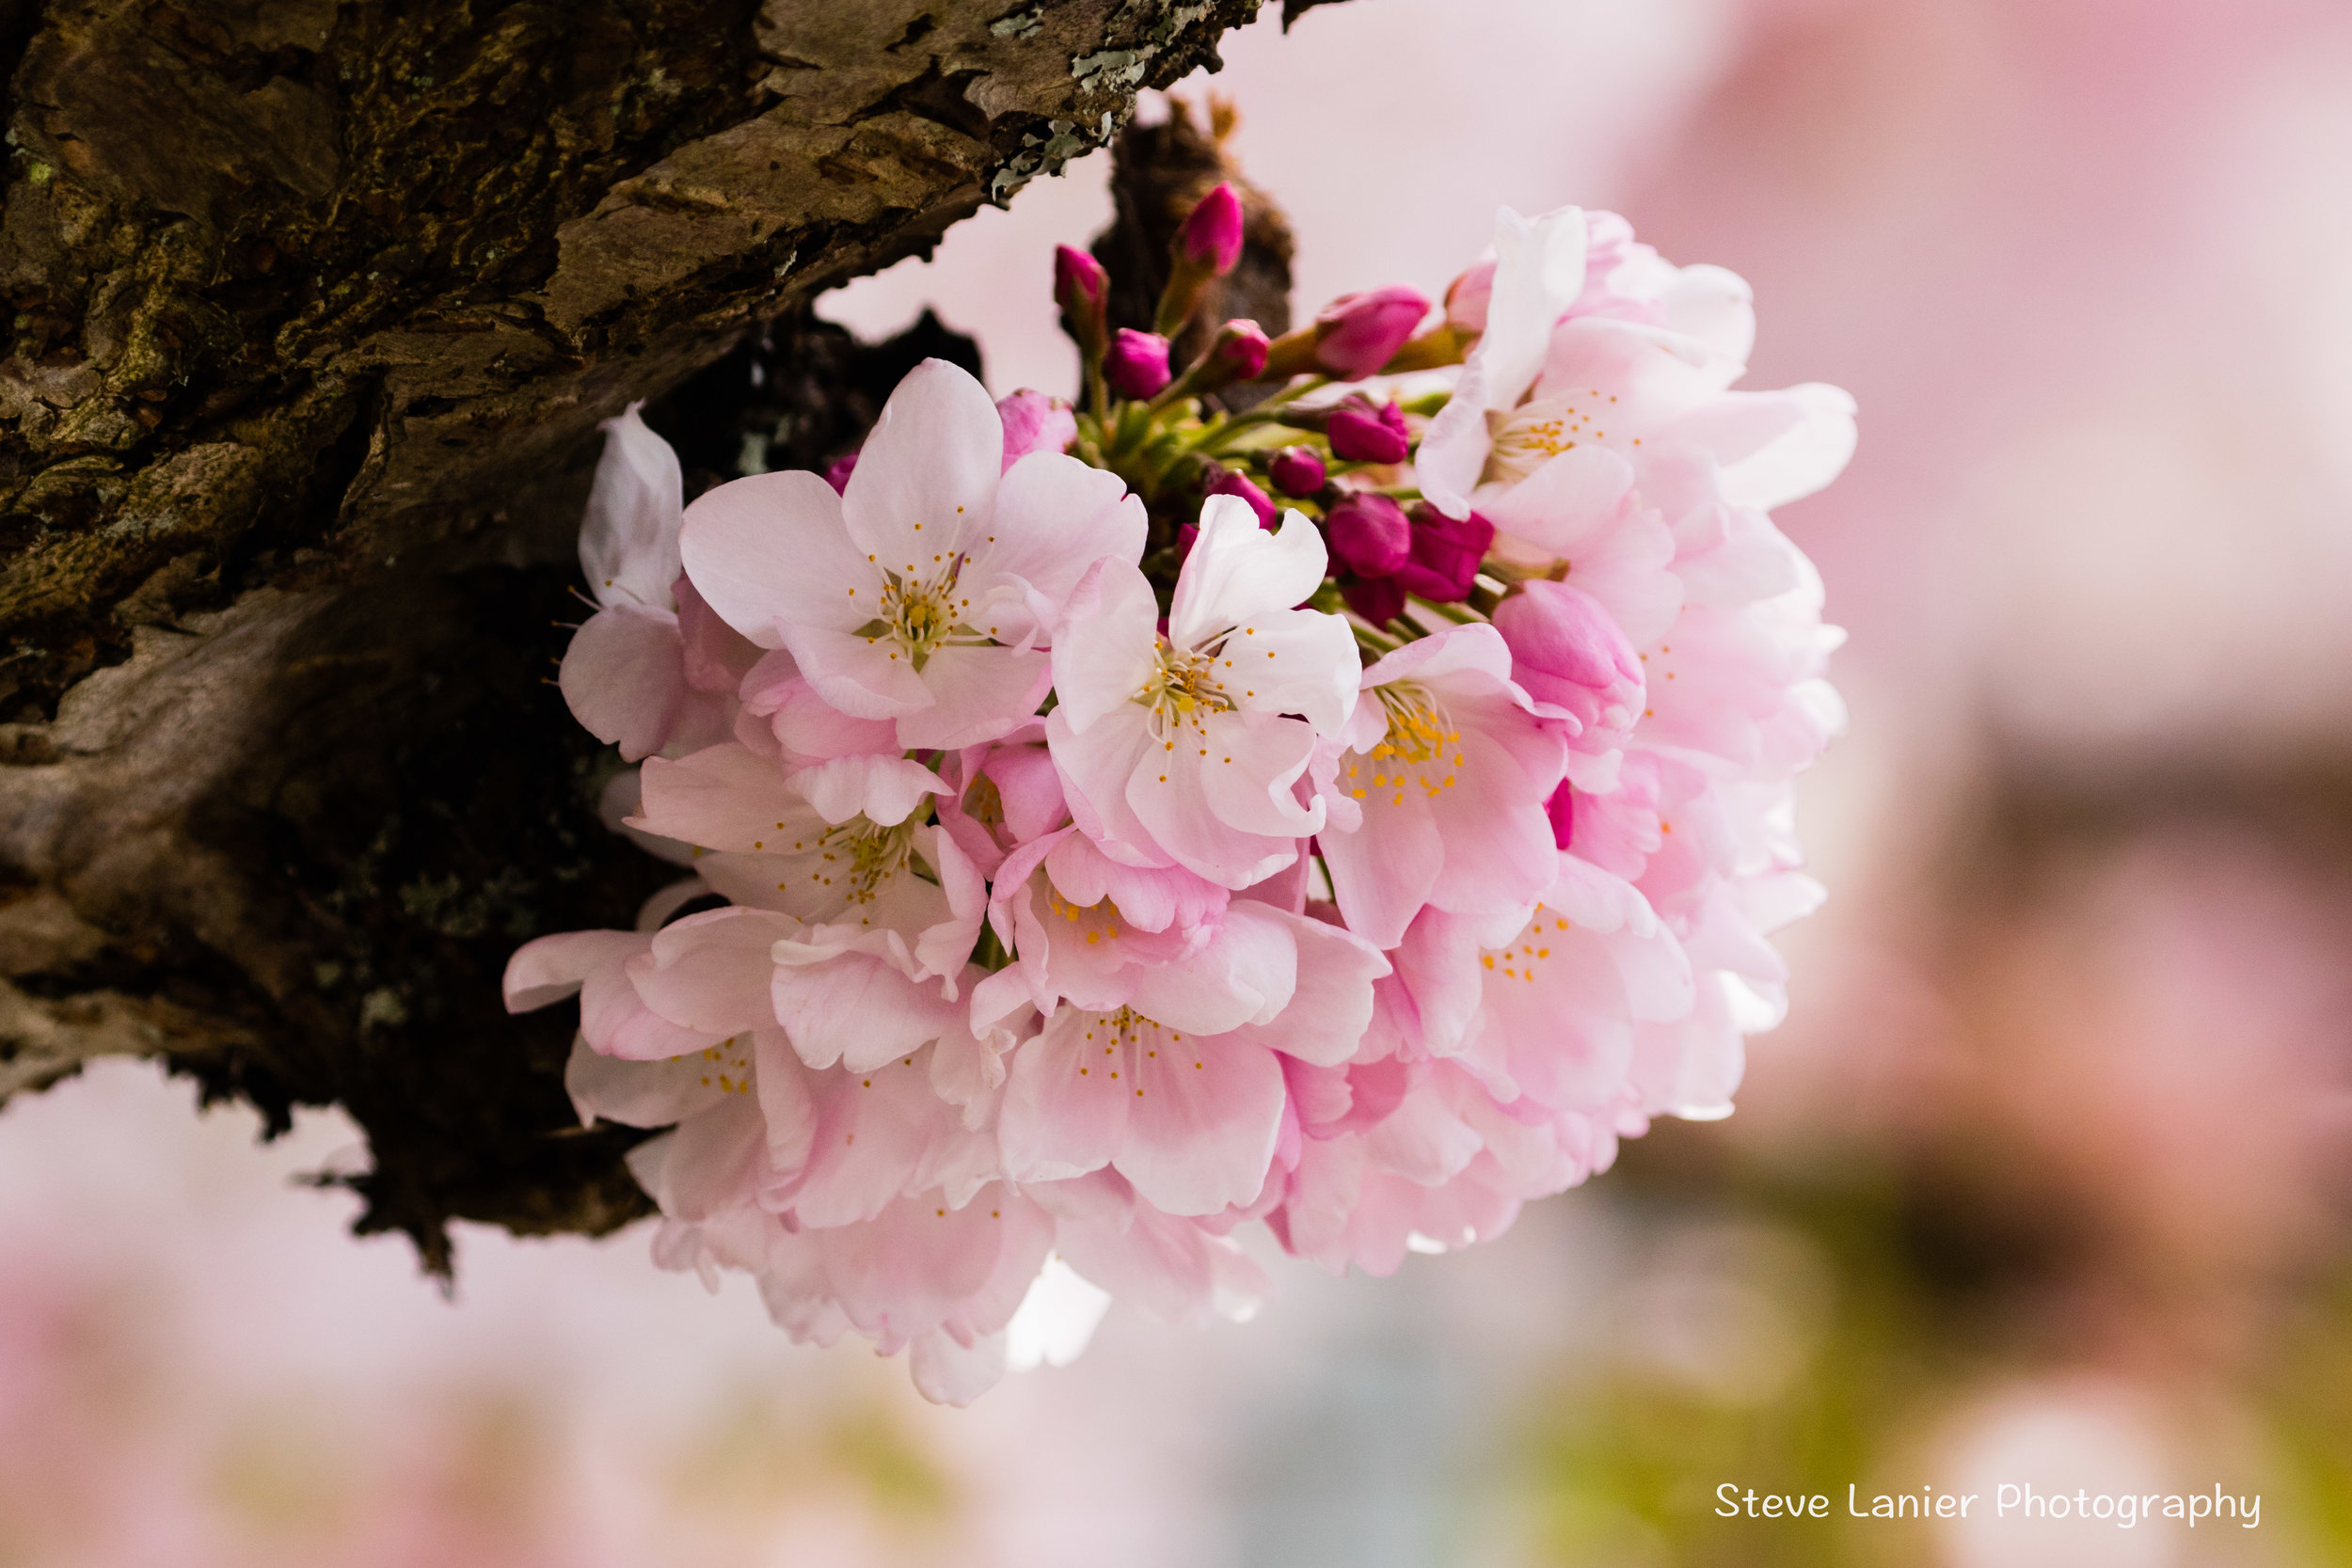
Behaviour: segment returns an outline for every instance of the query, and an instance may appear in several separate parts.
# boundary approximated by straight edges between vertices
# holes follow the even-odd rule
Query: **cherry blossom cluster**
[[[1055,287],[1086,371],[1078,406],[1026,390],[996,403],[961,369],[930,360],[907,375],[861,450],[829,470],[757,473],[683,503],[677,459],[632,411],[611,422],[580,546],[598,610],[573,637],[560,684],[579,721],[632,764],[607,796],[617,821],[691,874],[648,904],[638,929],[545,936],[514,956],[506,996],[520,1010],[579,993],[580,1035],[567,1081],[581,1116],[659,1131],[630,1159],[663,1216],[655,1253],[666,1267],[746,1271],[794,1338],[907,1350],[923,1393],[963,1403],[1014,1366],[1075,1354],[1109,1296],[1179,1322],[1247,1314],[1267,1285],[1238,1235],[1254,1224],[1291,1255],[1375,1273],[1500,1233],[1525,1201],[1580,1182],[1656,1116],[1722,1117],[1742,1071],[1742,1036],[1778,1022],[1786,972],[1764,934],[1818,902],[1791,830],[1791,783],[1840,725],[1817,576],[1767,514],[1835,478],[1853,445],[1852,404],[1831,387],[1738,391],[1753,332],[1747,288],[1720,268],[1670,266],[1607,213],[1501,214],[1492,255],[1457,277],[1440,309],[1404,287],[1345,297],[1281,338],[1228,321],[1179,369],[1169,348],[1243,246],[1241,205],[1220,185],[1178,233],[1154,331],[1107,329],[1102,267],[1065,247]]]

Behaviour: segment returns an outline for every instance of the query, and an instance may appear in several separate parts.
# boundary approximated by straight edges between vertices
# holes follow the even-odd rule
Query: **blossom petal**
[[[1124,1139],[1113,1163],[1144,1200],[1171,1215],[1208,1214],[1254,1199],[1263,1185],[1274,1152],[1286,1090],[1274,1052],[1224,1037],[1187,1034],[1151,1055],[1134,1052],[1134,1089],[1107,1085],[1131,1099]]]
[[[903,378],[888,399],[840,499],[840,515],[858,550],[891,570],[929,579],[932,557],[961,551],[986,534],[1002,467],[1002,420],[982,385],[960,367],[936,358],[924,360]]]
[[[1322,535],[1301,513],[1288,511],[1278,532],[1264,531],[1246,500],[1221,494],[1203,500],[1198,537],[1179,575],[1168,616],[1168,640],[1182,649],[1201,647],[1225,629],[1300,605],[1321,586],[1328,562]]]
[[[808,627],[848,632],[881,613],[881,578],[866,553],[855,546],[843,528],[841,500],[819,476],[803,470],[786,470],[732,481],[708,491],[685,510],[680,549],[690,579],[707,603],[725,623],[763,649],[785,646],[787,627]]]
[[[621,600],[591,616],[575,633],[564,654],[557,682],[576,720],[600,740],[618,746],[625,760],[635,762],[665,746],[687,696],[683,644],[675,613]]]
[[[1052,685],[1052,666],[1043,652],[994,646],[946,645],[931,652],[919,676],[932,705],[898,716],[898,744],[905,750],[950,750],[985,742],[1006,735],[1033,714]]]
[[[935,1038],[955,1022],[959,1010],[941,995],[936,986],[914,981],[879,958],[859,952],[844,952],[813,963],[777,965],[771,982],[772,1008],[802,1060],[816,1069],[839,1065],[859,1071],[908,1053]]]
[[[580,561],[598,602],[605,607],[632,604],[659,610],[675,610],[672,585],[680,574],[679,531],[683,502],[680,463],[669,444],[644,425],[638,412],[642,403],[632,403],[622,415],[601,422],[607,436],[583,517],[579,543]]]
[[[1083,734],[1103,716],[1129,707],[1153,676],[1157,664],[1156,603],[1149,581],[1132,562],[1105,558],[1089,568],[1073,593],[1065,624],[1057,633],[1051,662],[1057,703],[1055,718],[1073,735]]]
[[[1057,452],[1039,451],[1019,459],[1005,473],[997,492],[993,536],[973,541],[962,581],[977,597],[1002,598],[1001,609],[992,611],[997,641],[1016,645],[1032,637],[1041,646],[1052,638],[1055,626],[1027,624],[1022,589],[1033,590],[1057,611],[1066,605],[1080,578],[1095,561],[1106,558],[1131,566],[1141,560],[1149,522],[1140,499],[1130,495],[1119,476]]]
[[[1119,1152],[1128,1123],[1130,1088],[1093,1068],[1101,1048],[1088,1034],[1089,1014],[1067,1007],[1036,1037],[1019,1047],[1012,1059],[999,1118],[999,1137],[1008,1177],[1020,1183],[1056,1181],[1102,1168]]]

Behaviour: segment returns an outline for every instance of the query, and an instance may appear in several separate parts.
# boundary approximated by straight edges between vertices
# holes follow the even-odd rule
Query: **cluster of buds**
[[[1065,245],[1055,256],[1056,297],[1084,366],[1086,399],[1073,451],[1122,476],[1154,517],[1150,561],[1171,572],[1187,557],[1197,528],[1190,515],[1206,497],[1237,497],[1270,530],[1288,505],[1324,529],[1338,598],[1375,629],[1400,620],[1411,600],[1459,605],[1471,596],[1493,528],[1478,516],[1450,516],[1414,495],[1406,471],[1421,426],[1444,399],[1408,406],[1362,386],[1332,397],[1326,390],[1377,376],[1455,365],[1474,339],[1447,319],[1422,332],[1432,306],[1423,293],[1400,284],[1345,295],[1324,307],[1307,325],[1272,339],[1252,320],[1225,320],[1191,364],[1174,366],[1170,354],[1216,282],[1239,264],[1245,244],[1243,205],[1231,185],[1221,182],[1201,198],[1176,231],[1152,331],[1109,326],[1110,277],[1093,256]]]

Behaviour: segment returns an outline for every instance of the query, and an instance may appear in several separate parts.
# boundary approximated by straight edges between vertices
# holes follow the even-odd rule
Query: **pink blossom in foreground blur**
[[[1727,1113],[1748,1032],[1777,1022],[1787,974],[1763,934],[1817,901],[1786,823],[1788,784],[1838,726],[1817,578],[1759,508],[1828,479],[1851,437],[1842,394],[1731,392],[1750,329],[1736,278],[1660,262],[1614,217],[1571,211],[1499,222],[1498,259],[1452,291],[1454,321],[1484,329],[1416,457],[1405,411],[1381,389],[1231,414],[1207,396],[1243,370],[1362,376],[1389,364],[1428,309],[1410,289],[1350,296],[1273,348],[1242,322],[1172,384],[1166,337],[1126,330],[1103,342],[1101,269],[1066,251],[1057,284],[1088,366],[1086,412],[1028,390],[993,404],[968,374],[930,360],[902,382],[838,489],[806,472],[737,480],[677,512],[675,464],[643,427],[619,422],[581,546],[610,615],[648,631],[628,659],[596,658],[610,630],[582,627],[565,694],[644,761],[625,825],[693,873],[646,904],[641,930],[561,933],[523,947],[506,975],[511,1006],[580,999],[569,1085],[581,1115],[660,1131],[630,1161],[664,1217],[655,1254],[665,1266],[754,1274],[771,1316],[796,1338],[905,1350],[923,1393],[954,1403],[976,1398],[1083,1285],[1183,1322],[1247,1308],[1266,1288],[1230,1233],[1258,1220],[1293,1254],[1387,1273],[1409,1245],[1443,1249],[1497,1234],[1524,1203],[1598,1171],[1654,1116]],[[1223,216],[1206,203],[1178,259],[1198,269],[1224,255]],[[1188,282],[1162,298],[1167,320],[1204,298]]]

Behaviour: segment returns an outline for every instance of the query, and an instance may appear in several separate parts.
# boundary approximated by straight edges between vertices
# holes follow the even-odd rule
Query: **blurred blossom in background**
[[[1862,404],[1863,448],[1840,483],[1781,515],[1826,578],[1853,729],[1803,786],[1804,831],[1833,900],[1784,941],[1795,971],[1789,1023],[1756,1043],[1737,1117],[1659,1129],[1592,1186],[1533,1209],[1502,1242],[1379,1282],[1290,1268],[1258,1323],[1187,1336],[1114,1315],[1077,1364],[1013,1379],[971,1412],[929,1408],[883,1364],[787,1346],[750,1294],[653,1271],[642,1231],[591,1244],[465,1231],[453,1299],[420,1275],[405,1242],[349,1239],[350,1198],[295,1179],[364,1162],[348,1123],[312,1115],[277,1145],[144,1066],[106,1065],[0,1115],[0,1565],[1173,1565],[2266,1568],[2352,1561],[2352,13],[2314,0],[1355,0],[1235,36],[1215,87],[1242,108],[1237,153],[1295,219],[1299,306],[1396,280],[1436,291],[1484,245],[1497,203],[1613,207],[1668,257],[1739,270],[1759,301],[1755,383],[1836,382]],[[930,307],[981,341],[994,387],[1069,387],[1042,259],[1108,218],[1099,157],[953,230],[935,257],[841,290],[821,311],[876,336]],[[2262,1528],[1720,1519],[1712,1492],[1982,1491],[2020,1478],[2051,1491],[2262,1493]]]

